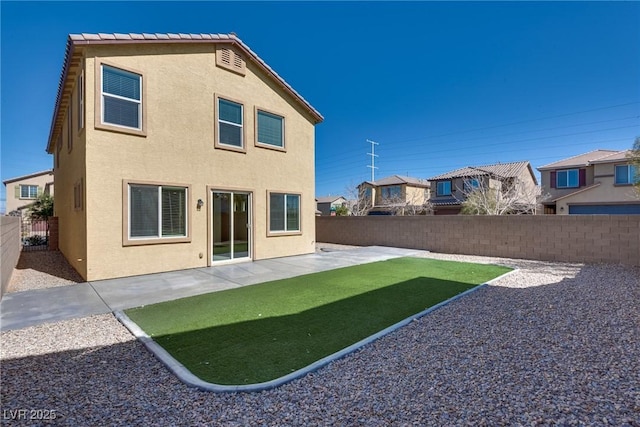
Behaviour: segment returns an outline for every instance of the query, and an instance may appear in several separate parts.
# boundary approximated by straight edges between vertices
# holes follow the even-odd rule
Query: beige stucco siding
[[[86,53],[86,88],[94,88],[100,61],[112,65],[142,73],[144,82],[143,100],[146,116],[146,137],[95,129],[95,111],[98,92],[87,90],[86,202],[87,206],[87,275],[90,280],[188,268],[208,266],[210,257],[209,227],[210,189],[250,191],[253,197],[253,259],[259,259],[314,252],[315,234],[314,143],[314,125],[307,116],[302,115],[298,106],[275,85],[265,84],[266,78],[249,62],[244,77],[216,66],[214,45],[153,45],[144,47],[120,46],[88,46]],[[191,242],[123,247],[123,210],[123,180],[185,185],[192,189],[188,206],[191,235]],[[215,95],[241,102],[244,108],[245,153],[214,148],[214,119]],[[301,194],[302,234],[267,237],[267,191]],[[285,116],[285,152],[254,146],[255,106]],[[198,198],[206,203],[200,211],[195,210]]]
[[[415,205],[421,205],[425,203],[429,198],[429,192],[428,188],[419,187],[415,187],[407,185],[403,185],[403,189],[405,193],[405,200],[408,204]]]
[[[79,88],[75,86],[72,93],[71,113],[71,123],[68,118],[69,111],[65,115],[65,123],[62,134],[60,149],[55,148],[54,163],[55,185],[57,189],[54,200],[55,214],[58,218],[59,230],[59,248],[73,267],[85,278],[87,273],[86,255],[86,176],[85,163],[86,151],[85,146],[86,126],[78,130],[78,113],[77,92]],[[77,185],[82,185],[80,207],[76,208],[74,201],[74,189]],[[71,137],[71,145],[68,144]]]

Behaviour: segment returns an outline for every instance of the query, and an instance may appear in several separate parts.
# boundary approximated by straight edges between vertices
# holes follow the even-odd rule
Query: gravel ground
[[[213,394],[189,388],[178,381],[109,314],[1,333],[2,422],[13,425],[44,424],[40,421],[11,421],[11,414],[18,409],[34,410],[35,417],[55,413],[54,425],[217,425],[232,426],[277,425],[401,426],[416,425],[593,425],[640,426],[640,269],[608,265],[579,265],[432,254],[427,257],[478,262],[498,262],[520,267],[521,270],[436,311],[330,365],[278,389],[252,394]]]
[[[22,251],[17,265],[14,269],[9,284],[7,292],[15,292],[36,289],[40,289],[58,286],[62,286],[84,282],[82,278],[68,263],[60,251]]]

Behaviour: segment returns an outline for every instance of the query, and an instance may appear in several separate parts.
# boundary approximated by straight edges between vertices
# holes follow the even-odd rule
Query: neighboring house
[[[548,201],[544,201],[544,213],[549,214],[640,214],[640,199],[632,184],[638,179],[638,170],[630,162],[628,155],[629,151],[603,150],[596,150],[539,167],[543,190],[551,195]]]
[[[462,209],[462,205],[470,192],[477,188],[499,190],[502,194],[515,188],[520,199],[516,202],[525,207],[536,203],[535,196],[539,193],[537,189],[538,183],[529,161],[519,161],[521,162],[502,163],[480,166],[469,166],[429,178],[431,185],[431,196],[430,200],[434,215],[458,215]]]
[[[234,34],[83,34],[69,36],[47,149],[53,155],[56,190],[55,214],[59,219],[59,247],[66,258],[87,281],[302,254],[315,252],[314,131],[322,116]]]
[[[367,207],[369,215],[412,215],[425,213],[429,209],[425,206],[429,200],[429,193],[430,185],[428,181],[421,179],[397,175],[395,175],[373,181],[366,181],[360,184],[358,188],[359,195],[364,201],[363,205]]]
[[[34,202],[37,197],[44,193],[50,194],[53,197],[54,185],[54,175],[52,169],[18,177],[8,179],[3,182],[6,188],[6,214],[21,216],[26,207]]]
[[[335,216],[337,207],[347,206],[347,199],[341,196],[329,196],[327,197],[320,197],[316,199],[317,204],[317,208],[321,213],[322,216]]]

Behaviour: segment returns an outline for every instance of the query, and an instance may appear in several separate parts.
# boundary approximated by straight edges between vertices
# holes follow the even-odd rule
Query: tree
[[[348,216],[349,214],[349,208],[345,205],[341,205],[336,207],[335,212],[336,216]]]
[[[539,187],[527,185],[517,178],[501,179],[495,179],[488,175],[481,175],[473,177],[468,177],[465,181],[464,188],[460,190],[464,196],[461,213],[469,215],[495,215],[518,214],[535,214],[537,205],[545,198],[541,196]]]
[[[405,197],[399,196],[385,198],[381,201],[381,205],[387,208],[393,215],[400,216],[410,216],[423,215],[431,212],[432,208],[429,200],[418,196],[409,194]]]
[[[52,196],[47,193],[43,193],[29,206],[27,212],[27,216],[32,222],[43,221],[46,223],[46,235],[48,241],[49,233],[49,225],[48,221],[50,217],[53,217],[54,213],[54,200]]]
[[[366,216],[371,208],[373,207],[371,197],[371,191],[367,192],[367,188],[364,184],[356,185],[352,183],[344,189],[348,200],[348,207],[349,211],[352,216]]]

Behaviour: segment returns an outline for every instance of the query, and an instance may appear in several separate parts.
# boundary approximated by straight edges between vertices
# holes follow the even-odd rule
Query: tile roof
[[[441,198],[431,199],[431,204],[434,206],[452,206],[461,205],[462,201],[457,199],[454,197],[451,197],[447,198]]]
[[[527,168],[531,169],[530,163],[527,161],[521,161],[519,162],[502,163],[480,166],[469,166],[458,169],[439,175],[429,178],[430,181],[457,178],[461,178],[485,175],[492,175],[503,178],[518,177],[524,169]],[[531,175],[533,176],[534,182],[538,182],[533,175],[533,171],[531,170]]]
[[[332,203],[337,200],[341,198],[345,199],[345,200],[347,199],[342,196],[329,196],[325,197],[319,197],[316,199],[317,203]]]
[[[33,173],[26,175],[21,176],[7,179],[2,182],[6,185],[9,183],[26,179],[33,178],[44,175],[53,174],[53,170],[49,169],[49,170],[42,171]]]
[[[428,181],[423,179],[415,178],[404,176],[397,175],[394,175],[377,180],[373,181],[364,181],[367,183],[374,186],[379,186],[396,185],[407,184],[420,187],[427,187],[430,185]]]
[[[599,162],[616,161],[622,159],[626,155],[627,151],[610,150],[606,150],[598,149],[600,150],[595,150],[548,164],[537,168],[539,171],[553,169],[578,166],[587,166],[591,163]]]
[[[156,33],[100,33],[94,34],[83,33],[68,35],[63,66],[59,84],[47,149],[49,153],[53,143],[54,135],[62,126],[61,121],[56,121],[63,102],[67,81],[68,74],[73,63],[78,60],[74,55],[77,46],[93,44],[119,44],[154,43],[209,43],[218,44],[223,43],[238,46],[243,53],[276,81],[279,85],[293,96],[309,113],[314,119],[317,124],[325,120],[320,113],[254,52],[233,33],[227,34],[218,34]]]
[[[606,155],[599,159],[588,162],[594,164],[601,163],[616,162],[624,160],[629,160],[629,156],[631,155],[631,150],[624,150],[622,151],[618,151],[613,153],[609,155]]]

